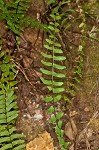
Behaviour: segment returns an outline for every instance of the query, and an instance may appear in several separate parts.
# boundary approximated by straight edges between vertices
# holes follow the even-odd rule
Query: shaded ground
[[[30,28],[26,28],[23,34],[20,45],[16,50],[14,50],[13,56],[14,62],[17,66],[18,72],[16,79],[18,80],[18,89],[16,89],[17,99],[18,104],[20,112],[16,125],[19,132],[23,132],[26,136],[27,142],[35,138],[40,133],[46,130],[50,133],[54,140],[56,146],[58,147],[56,137],[52,128],[48,122],[49,117],[46,111],[47,107],[42,99],[48,93],[46,86],[43,85],[40,80],[40,76],[42,75],[40,71],[41,63],[41,57],[40,52],[43,50],[42,45],[42,32],[40,35],[35,45],[35,42],[38,35],[38,31]],[[87,150],[88,148],[91,150],[97,150],[99,146],[99,111],[98,113],[99,107],[99,51],[99,47],[98,43],[93,43],[98,46],[95,47],[88,43],[87,48],[85,52],[85,60],[84,75],[79,87],[79,91],[77,95],[73,100],[73,106],[67,104],[66,113],[66,117],[63,125],[68,123],[68,127],[64,125],[64,130],[65,129],[71,130],[68,134],[66,131],[66,140],[71,142],[71,148],[68,150]],[[12,38],[13,34],[11,32],[7,33],[2,27],[4,22],[0,22],[0,31],[3,36],[3,40],[5,45],[10,47],[12,51],[14,47]],[[34,1],[28,13],[36,17],[38,12],[39,14],[44,8],[41,2]],[[35,2],[37,5],[34,6]],[[8,35],[10,35],[9,37],[8,39]],[[72,130],[71,125],[73,127]]]

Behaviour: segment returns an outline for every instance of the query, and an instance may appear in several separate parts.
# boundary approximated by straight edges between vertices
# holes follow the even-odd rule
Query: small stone
[[[37,120],[38,121],[42,119],[44,117],[40,114],[36,114],[33,116],[34,120]]]
[[[89,112],[90,111],[88,107],[85,107],[84,111],[87,112]]]

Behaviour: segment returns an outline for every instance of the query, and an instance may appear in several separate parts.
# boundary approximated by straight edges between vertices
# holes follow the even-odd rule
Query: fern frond
[[[48,96],[43,99],[47,102],[52,102],[53,105],[50,106],[48,110],[49,113],[53,113],[53,115],[50,119],[50,122],[54,124],[55,126],[55,131],[58,137],[59,143],[61,147],[62,150],[65,150],[66,144],[63,138],[64,134],[63,130],[60,128],[62,127],[61,118],[63,117],[64,113],[58,110],[56,106],[57,106],[59,101],[60,101],[62,97],[61,92],[62,94],[65,90],[65,88],[63,86],[64,82],[62,80],[67,76],[63,73],[61,73],[66,67],[60,63],[66,59],[65,55],[64,57],[63,55],[63,51],[61,47],[62,47],[58,40],[58,39],[56,36],[60,31],[58,27],[59,27],[59,22],[58,22],[61,18],[58,12],[57,13],[58,8],[58,6],[52,13],[50,16],[52,17],[53,21],[54,22],[50,22],[48,28],[50,30],[49,34],[49,38],[46,39],[46,43],[44,46],[45,49],[46,47],[46,53],[42,52],[41,55],[43,56],[44,60],[41,61],[44,66],[44,68],[40,68],[41,71],[44,75],[45,77],[46,78],[42,77],[40,78],[45,85],[47,85],[47,87],[52,94],[52,96]],[[45,79],[47,78],[48,76],[48,79]]]
[[[14,81],[14,77],[16,70],[15,72],[14,66],[10,61],[11,57],[8,55],[6,55],[3,59],[3,64],[1,66],[1,70],[2,74],[0,82],[0,150],[7,150],[11,149],[16,150],[23,150],[25,147],[25,141],[21,138],[25,137],[21,134],[17,134],[16,132],[16,128],[14,127],[16,118],[17,118],[18,114],[17,105],[15,99],[17,98],[14,92],[14,85],[18,82]]]

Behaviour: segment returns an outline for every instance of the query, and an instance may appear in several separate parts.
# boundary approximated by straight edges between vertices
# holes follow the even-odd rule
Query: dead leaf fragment
[[[26,145],[26,150],[54,150],[53,141],[53,140],[48,132],[45,131],[44,133],[38,135],[40,136],[36,138],[32,141],[30,142]]]
[[[72,129],[71,124],[69,121],[65,126],[65,134],[72,142],[74,140],[73,133]]]
[[[71,125],[73,132],[74,139],[76,137],[77,133],[77,128],[75,123],[73,119],[71,117],[70,119]]]
[[[77,128],[73,119],[71,118],[70,117],[70,122],[68,122],[65,126],[65,134],[72,142],[74,140],[77,134]]]
[[[29,68],[33,62],[33,59],[29,58],[26,56],[24,56],[23,63],[23,64],[25,68]]]

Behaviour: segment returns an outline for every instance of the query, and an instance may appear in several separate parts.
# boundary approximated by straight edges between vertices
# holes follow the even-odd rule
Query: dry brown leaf
[[[26,145],[26,150],[54,150],[53,141],[53,140],[48,132],[45,131],[44,133],[38,135],[40,136],[36,138],[32,141],[30,142]]]
[[[73,119],[71,117],[70,119],[71,125],[72,127],[74,139],[76,137],[77,133],[77,128],[75,123]]]
[[[74,140],[77,134],[77,128],[75,124],[73,119],[71,118],[70,117],[70,122],[68,122],[65,126],[65,134],[72,142]]]
[[[74,140],[72,126],[71,128],[71,123],[69,121],[65,126],[65,134],[72,142]]]

